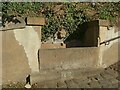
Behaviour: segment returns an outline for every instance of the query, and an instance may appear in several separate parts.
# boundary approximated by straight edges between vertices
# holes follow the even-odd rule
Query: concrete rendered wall
[[[39,33],[41,28],[39,27],[26,26],[25,28],[21,29],[15,29],[11,30],[1,31],[0,32],[2,32],[2,77],[3,75],[2,80],[3,83],[7,83],[11,81],[16,82],[20,81],[24,81],[25,83],[25,79],[27,75],[32,73],[35,72],[39,72],[38,59],[38,50],[40,47],[40,35]],[[35,28],[37,28],[37,32],[36,30]]]
[[[12,81],[17,81],[15,82],[19,81],[24,80],[26,77],[30,72],[31,71],[29,66],[28,64],[28,60],[26,54],[24,50],[24,48],[21,44],[20,46],[19,44],[15,37],[14,32],[15,31],[4,31],[4,32],[0,31],[1,32],[2,32],[2,39],[3,37],[2,46],[3,44],[2,49],[2,77],[3,75],[2,80],[2,82],[5,83]]]
[[[81,68],[97,68],[98,59],[99,53],[99,48],[93,47],[89,48],[90,47],[86,48],[74,48],[58,49],[40,49],[39,52],[39,61],[41,71],[43,69],[57,69],[55,70],[64,69],[74,69],[78,68],[76,69]]]
[[[120,46],[118,45],[120,44],[119,40],[120,42],[119,38],[114,40],[113,40],[109,42],[107,42],[109,43],[105,45],[105,44],[100,45],[100,51],[99,56],[101,57],[99,61],[100,61],[100,66],[104,67],[108,67],[110,65],[115,63],[119,61],[120,59],[119,55],[118,50]],[[107,27],[100,26],[100,36],[99,34],[100,38],[100,42],[102,42],[106,40],[110,40],[111,39],[119,36],[120,31],[115,29],[118,29],[114,27],[111,27],[108,31]]]
[[[83,48],[74,48],[58,49],[54,49],[46,50],[48,49],[40,50],[39,51],[39,59],[40,69],[63,69],[80,68],[87,68],[91,67],[94,68],[96,67],[105,68],[115,63],[120,59],[119,56],[118,50],[119,48],[118,44],[120,43],[118,38],[112,41],[110,41],[108,45],[103,44],[101,45],[99,44],[105,41],[119,36],[120,30],[116,30],[116,29],[120,29],[115,27],[110,27],[108,31],[109,23],[109,22],[105,20],[98,20],[96,21],[85,23],[87,26],[86,25],[87,30],[85,34],[85,41],[84,46],[87,46]],[[94,47],[92,46],[97,46],[99,47]]]

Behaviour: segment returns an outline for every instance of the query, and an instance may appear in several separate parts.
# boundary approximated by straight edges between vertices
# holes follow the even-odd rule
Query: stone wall
[[[99,48],[91,47],[92,48],[87,47],[89,48],[74,48],[58,49],[40,49],[39,52],[39,59],[40,69],[57,69],[55,70],[64,69],[69,69],[84,68],[97,68],[98,59],[99,53]]]

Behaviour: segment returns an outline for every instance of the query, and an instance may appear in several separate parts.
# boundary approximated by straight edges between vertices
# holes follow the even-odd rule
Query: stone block
[[[59,88],[67,88],[67,86],[65,82],[64,81],[61,81],[57,82],[58,89]]]
[[[105,26],[106,27],[110,25],[110,22],[107,20],[99,20],[99,26]]]
[[[89,48],[70,48],[64,49],[66,48],[60,49],[40,49],[39,52],[39,57],[40,63],[39,61],[40,67],[41,70],[48,69],[60,70],[63,69],[71,69],[86,68],[95,68],[97,67],[98,59],[99,52],[99,48],[93,48],[89,47],[91,48],[87,47]]]
[[[84,80],[79,79],[75,79],[74,81],[77,85],[78,83],[79,88],[90,88],[90,86],[88,84],[89,80],[88,82],[88,79],[82,79]]]
[[[38,73],[33,73],[31,76],[31,80],[32,84],[39,82],[39,83],[47,81],[60,79],[61,76],[60,72],[58,72],[54,70],[42,70]]]
[[[92,80],[90,83],[90,87],[93,88],[101,88],[101,86],[98,81]]]
[[[67,86],[67,87],[72,88],[79,88],[79,85],[72,80],[66,80],[65,82]]]
[[[52,80],[48,82],[46,81],[45,84],[48,88],[57,88],[57,82],[53,80]],[[55,90],[57,90],[55,89]],[[54,89],[53,89],[54,90]]]
[[[115,88],[111,85],[113,84],[108,80],[104,79],[105,80],[100,80],[99,82],[101,87],[104,88]]]
[[[45,18],[39,17],[28,17],[27,20],[27,25],[44,25],[45,23]]]

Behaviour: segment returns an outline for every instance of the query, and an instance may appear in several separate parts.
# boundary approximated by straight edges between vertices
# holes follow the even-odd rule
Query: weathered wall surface
[[[9,82],[12,81],[16,81],[16,82],[21,80],[25,80],[26,76],[34,72],[39,72],[38,57],[38,51],[40,48],[40,29],[42,28],[35,26],[36,27],[29,26],[24,27],[26,28],[20,29],[16,29],[4,31],[0,31],[1,32],[2,32],[2,50],[2,68],[3,74],[2,72],[3,78],[3,83]]]
[[[3,84],[4,83],[12,81],[20,81],[25,79],[26,78],[26,74],[27,76],[30,72],[31,71],[29,66],[28,64],[28,60],[23,46],[18,44],[20,43],[17,41],[16,40],[14,33],[14,31],[12,30],[10,31],[6,31],[2,32],[2,41],[3,39],[2,43],[3,47],[2,45],[2,77],[3,75],[2,80]]]
[[[20,29],[19,29],[14,30],[14,32],[16,39],[17,40],[19,44],[23,46],[29,62],[28,62],[30,66],[32,72],[39,72],[38,63],[38,50],[40,47],[40,40],[38,35],[37,32],[35,32],[34,28],[31,26],[26,26],[26,28],[22,30]]]
[[[102,65],[106,67],[107,67],[119,61],[117,60],[120,60],[118,50],[118,43],[113,43],[115,44],[111,45],[112,46],[108,48],[110,49],[103,51],[103,55],[102,58],[103,60]],[[106,49],[108,47],[103,47],[100,49]]]
[[[68,69],[83,68],[95,68],[97,67],[98,59],[99,52],[99,48],[91,47],[93,48],[74,48],[58,49],[45,49],[47,50],[43,49],[39,50],[39,57],[40,63],[39,61],[40,67],[40,69],[59,69],[57,70],[62,69]]]
[[[115,29],[118,29],[114,27],[110,27],[108,31],[108,28],[104,26],[105,27],[101,26],[100,27],[100,35],[99,33],[100,39],[100,43],[101,43],[107,40],[112,40],[108,42],[107,43],[107,44],[104,43],[100,45],[100,51],[99,56],[101,57],[99,61],[100,61],[100,66],[104,67],[108,67],[110,65],[115,63],[119,60],[120,60],[118,51],[119,47],[119,45],[118,45],[120,42],[119,43],[119,38],[113,40],[110,39],[112,39],[119,36],[120,31]]]

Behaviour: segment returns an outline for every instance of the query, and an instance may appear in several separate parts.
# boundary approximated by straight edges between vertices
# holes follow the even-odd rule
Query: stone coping
[[[17,25],[12,26],[8,27],[0,27],[0,31],[4,31],[16,29],[20,29],[25,28],[25,25],[23,25],[19,24],[19,26]]]
[[[111,24],[109,20],[105,20],[99,19],[98,20],[94,20],[83,23],[83,24],[87,24],[91,26],[97,26],[95,25],[106,27],[110,26]]]
[[[40,26],[45,25],[45,18],[41,17],[27,17],[27,25],[29,25],[33,26],[36,25],[34,26],[39,25]]]
[[[39,17],[27,17],[26,22],[25,24],[25,20],[24,20],[21,18],[19,19],[21,23],[15,23],[17,24],[10,22],[9,22],[7,26],[3,27],[3,26],[0,27],[0,31],[4,31],[8,30],[17,29],[25,28],[26,25],[31,26],[41,26],[45,25],[45,18]]]
[[[110,26],[110,21],[108,20],[98,20],[99,22],[99,26],[106,26],[104,27]]]
[[[45,18],[41,17],[27,17],[27,20],[25,24],[25,22],[23,19],[21,23],[13,24],[9,26],[5,27],[0,27],[0,31],[8,30],[17,29],[25,28],[26,24],[28,25],[31,26],[41,26],[45,25]],[[99,26],[103,26],[106,27],[110,26],[110,24],[109,20],[101,20],[100,18],[100,20],[96,20],[88,22],[85,23],[92,23],[90,22],[96,23],[96,21],[97,21]]]

